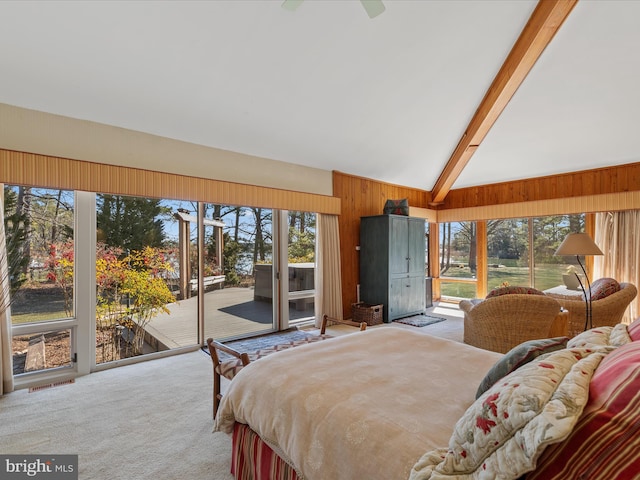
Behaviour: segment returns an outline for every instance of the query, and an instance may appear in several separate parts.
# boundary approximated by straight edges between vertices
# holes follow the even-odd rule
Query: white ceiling
[[[430,191],[537,2],[533,0],[383,0],[387,11],[370,20],[358,0],[306,0],[294,13],[281,8],[282,0],[148,1],[5,1],[0,1],[0,102],[12,105],[103,123],[199,144],[329,170],[335,170]],[[580,1],[463,172],[453,188],[640,161],[640,148],[635,138],[640,108],[640,27],[640,1],[584,0]]]

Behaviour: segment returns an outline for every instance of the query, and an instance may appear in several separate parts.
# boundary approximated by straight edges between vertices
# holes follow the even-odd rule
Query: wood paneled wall
[[[307,193],[166,173],[62,158],[0,149],[0,182],[24,185],[95,192],[102,193],[207,202],[220,204],[304,211],[331,214],[340,214],[340,199],[332,196]]]
[[[341,211],[339,219],[341,260],[342,264],[342,276],[343,314],[345,318],[351,318],[351,304],[357,300],[357,285],[359,281],[359,252],[355,249],[360,243],[360,217],[382,214],[385,201],[389,199],[400,199],[407,198],[412,207],[428,208],[430,193],[422,190],[390,184],[337,172],[333,173],[333,194],[341,199]]]
[[[445,199],[443,204],[435,208],[442,210],[535,201],[634,191],[640,190],[640,162],[630,164],[536,178],[451,190]]]
[[[485,220],[494,218],[539,216],[569,213],[585,213],[610,210],[640,209],[640,163],[628,164],[566,174],[452,190],[441,205],[437,206],[437,221]],[[430,209],[431,192],[389,184],[334,171],[333,180],[333,194],[342,200],[339,224],[341,240],[343,306],[345,319],[350,317],[351,305],[356,299],[359,276],[359,257],[356,248],[359,244],[360,216],[381,214],[386,199],[408,198],[411,207]],[[437,294],[437,281],[433,292]],[[432,275],[437,276],[437,272],[432,271]]]

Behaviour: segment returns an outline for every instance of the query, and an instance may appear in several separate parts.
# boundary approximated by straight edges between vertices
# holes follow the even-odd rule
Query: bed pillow
[[[557,480],[585,478],[592,480],[627,479],[636,478],[640,469],[640,450],[637,443],[640,436],[640,423],[637,416],[640,411],[640,342],[632,342],[611,352],[601,363],[594,374],[590,384],[588,403],[573,430],[566,440],[551,446],[541,455],[537,470],[527,475],[526,480]]]
[[[519,286],[506,286],[493,289],[487,294],[486,298],[490,298],[510,294],[526,294],[545,295],[544,292],[531,287]]]
[[[535,360],[514,371],[493,386],[472,404],[456,424],[447,448],[442,448],[428,452],[420,458],[411,471],[410,480],[424,480],[450,478],[517,478],[535,468],[538,458],[547,446],[564,440],[573,429],[587,402],[589,393],[589,383],[593,374],[606,352],[587,349],[562,349]]]
[[[513,348],[508,352],[489,370],[480,384],[476,393],[476,399],[479,397],[499,380],[523,365],[528,363],[540,356],[566,347],[569,337],[559,337],[555,338],[533,340],[522,343]]]
[[[585,331],[570,339],[567,344],[567,348],[616,348],[632,341],[628,331],[627,325],[623,324],[618,324],[612,327],[608,326],[598,327]]]
[[[632,341],[639,341],[640,339],[640,317],[633,321],[627,328],[628,332]]]
[[[594,281],[591,285],[591,300],[594,301],[605,298],[610,295],[620,290],[620,286],[618,282],[614,279],[610,278],[601,278]]]

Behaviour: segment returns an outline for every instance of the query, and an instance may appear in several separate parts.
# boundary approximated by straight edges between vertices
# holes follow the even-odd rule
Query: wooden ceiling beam
[[[475,151],[526,77],[531,69],[555,35],[576,4],[578,0],[539,0],[538,4],[488,90],[447,163],[431,191],[432,195],[432,205],[441,204]]]

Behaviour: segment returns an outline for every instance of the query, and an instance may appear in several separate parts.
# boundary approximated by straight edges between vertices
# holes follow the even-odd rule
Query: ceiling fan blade
[[[360,0],[369,17],[374,18],[385,11],[385,7],[382,0]]]
[[[294,11],[300,6],[303,1],[304,0],[284,0],[281,6],[285,9],[290,11]]]

